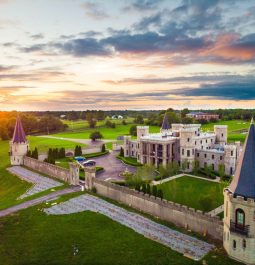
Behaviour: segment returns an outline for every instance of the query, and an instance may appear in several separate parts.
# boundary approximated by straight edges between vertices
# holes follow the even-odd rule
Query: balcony
[[[249,232],[249,227],[250,227],[249,225],[241,226],[232,221],[230,221],[230,231],[232,232],[246,236],[248,236]]]

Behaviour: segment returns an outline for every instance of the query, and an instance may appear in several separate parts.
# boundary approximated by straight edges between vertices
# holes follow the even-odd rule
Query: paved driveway
[[[119,153],[117,152],[113,151],[108,154],[103,156],[97,157],[92,159],[96,161],[96,165],[98,166],[102,166],[104,169],[104,171],[98,173],[97,176],[98,179],[104,180],[112,178],[118,180],[122,180],[123,178],[119,176],[119,174],[127,169],[129,171],[134,173],[135,171],[136,173],[136,167],[125,165],[123,162],[116,158],[116,155]]]

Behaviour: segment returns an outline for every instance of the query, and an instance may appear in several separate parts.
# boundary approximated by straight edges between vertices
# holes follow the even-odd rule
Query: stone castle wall
[[[28,157],[24,157],[24,166],[26,166],[41,173],[45,174],[50,176],[61,180],[70,184],[75,184],[73,183],[73,179],[72,177],[69,169],[67,169],[54,165],[44,162],[38,160],[33,158]]]
[[[191,208],[158,198],[132,190],[128,188],[119,186],[115,184],[103,181],[97,179],[93,179],[93,184],[96,189],[98,194],[112,199],[122,203],[136,209],[152,215],[157,217],[160,219],[168,221],[180,227],[183,227],[202,234],[207,234],[214,238],[222,241],[223,237],[223,222],[219,218],[213,217]]]

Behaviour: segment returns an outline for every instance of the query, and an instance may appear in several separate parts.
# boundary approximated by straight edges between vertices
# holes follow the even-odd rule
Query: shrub
[[[157,192],[157,197],[161,198],[162,200],[163,198],[163,192],[160,188]]]
[[[156,197],[157,197],[157,187],[158,186],[154,185],[152,187],[152,195]]]
[[[147,184],[146,187],[146,193],[150,195],[151,195],[151,188],[149,184]]]
[[[106,151],[106,147],[104,143],[101,148],[101,152],[105,152]]]
[[[124,150],[122,146],[120,149],[120,155],[119,153],[120,157],[124,157]]]
[[[90,134],[90,138],[92,141],[96,141],[98,139],[102,139],[103,137],[103,136],[99,131],[95,131]]]
[[[93,186],[91,190],[91,192],[96,193],[97,193],[97,190],[95,186]]]
[[[146,184],[144,183],[143,182],[141,191],[145,194],[146,192]]]

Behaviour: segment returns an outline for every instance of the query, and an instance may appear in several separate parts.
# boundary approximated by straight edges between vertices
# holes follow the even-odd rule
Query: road
[[[97,178],[103,180],[114,179],[119,180],[123,180],[123,178],[119,176],[119,174],[127,169],[129,171],[135,173],[136,171],[136,167],[124,164],[121,160],[117,159],[116,156],[118,153],[118,151],[113,151],[103,156],[92,158],[92,159],[96,161],[96,165],[98,166],[102,166],[104,169],[104,171],[100,172],[97,174]]]
[[[52,199],[61,195],[67,194],[79,191],[81,190],[81,187],[79,186],[73,186],[65,189],[56,191],[41,197],[28,201],[22,203],[11,207],[0,211],[0,217],[3,217],[24,209],[37,205],[45,201]]]

